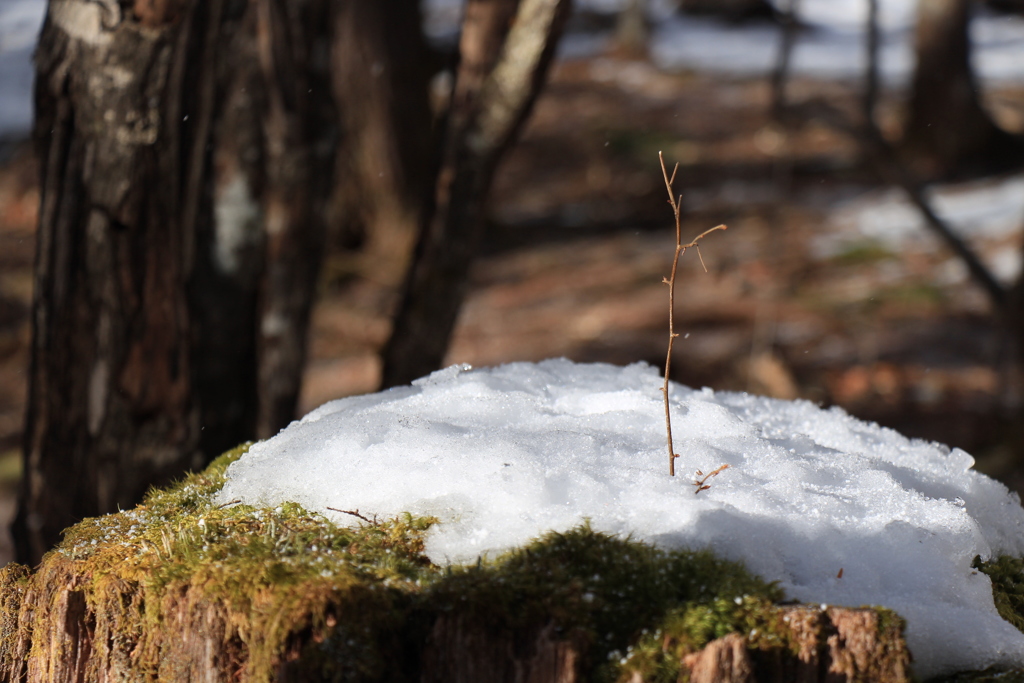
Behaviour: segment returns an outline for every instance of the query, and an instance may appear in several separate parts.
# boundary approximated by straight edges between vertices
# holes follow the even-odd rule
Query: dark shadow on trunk
[[[434,177],[435,128],[429,98],[429,83],[441,60],[427,45],[421,29],[422,19],[419,0],[345,0],[338,4],[332,53],[332,87],[336,101],[350,104],[340,107],[343,143],[339,155],[335,198],[332,208],[332,247],[359,245],[368,267],[378,280],[399,285],[404,275],[426,199]]]
[[[405,384],[441,366],[464,295],[469,267],[481,240],[485,202],[497,164],[518,133],[544,81],[570,7],[570,0],[470,0],[466,7],[460,46],[460,61],[447,123],[433,210],[426,212],[390,340],[384,351],[383,387]]]

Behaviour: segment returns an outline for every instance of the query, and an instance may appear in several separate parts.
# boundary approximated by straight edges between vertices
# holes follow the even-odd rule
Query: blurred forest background
[[[329,3],[332,58],[285,43],[293,72],[277,68],[284,87],[246,87],[260,79],[262,46],[232,37],[275,24],[274,1],[252,0],[272,14],[248,16],[241,2],[209,2],[237,15],[217,68],[183,70],[182,122],[204,109],[198,91],[225,89],[208,124],[217,143],[211,151],[186,127],[174,155],[198,144],[214,199],[179,206],[118,198],[97,217],[82,213],[81,234],[129,233],[141,215],[212,216],[196,240],[224,263],[261,249],[260,274],[189,280],[191,302],[211,291],[232,292],[192,321],[193,373],[202,373],[203,360],[240,357],[259,372],[238,374],[240,388],[263,393],[271,364],[299,363],[302,377],[264,402],[240,407],[247,438],[267,434],[326,401],[408,381],[443,362],[484,365],[561,356],[584,362],[664,364],[667,329],[666,286],[675,235],[656,154],[678,164],[685,240],[721,222],[730,227],[703,242],[706,275],[696,259],[684,258],[677,293],[677,340],[672,379],[686,384],[812,401],[974,454],[979,469],[1024,492],[1024,395],[1020,360],[1024,342],[1021,270],[1024,230],[1024,3],[1007,0],[679,0],[577,0],[567,16],[567,3],[551,2],[553,28],[524,81],[541,89],[518,135],[514,125],[486,145],[486,124],[453,152],[451,130],[490,92],[482,85],[467,99],[471,59],[495,61],[459,48],[464,5],[455,0],[372,3]],[[6,528],[14,515],[23,466],[22,448],[39,453],[45,429],[73,429],[68,413],[29,408],[32,358],[34,269],[42,178],[53,178],[75,153],[41,162],[37,151],[52,150],[70,88],[43,97],[33,146],[30,59],[46,7],[42,0],[5,0],[0,18],[0,564],[13,556]],[[410,264],[427,203],[434,217],[455,214],[464,167],[476,201],[494,176],[480,225],[462,236],[468,275],[442,297]],[[304,286],[313,295],[308,334],[268,361],[268,287],[261,276],[292,283],[281,297],[284,311]],[[228,253],[216,252],[218,224],[270,220],[276,210],[294,224],[322,224],[322,233],[292,244],[236,240]],[[146,476],[158,482],[226,447],[192,419],[187,458]],[[112,390],[151,401],[146,350],[174,335],[164,328],[123,363],[147,381]],[[154,32],[190,3],[138,1],[127,17]],[[444,319],[436,301],[451,300],[452,338],[407,316],[393,339],[395,315],[414,306],[417,293],[426,299],[426,320]],[[255,345],[228,330],[196,352],[196,330],[216,329],[223,317],[250,317],[233,323],[264,335]],[[154,196],[187,175],[161,176],[161,159],[125,171],[134,182],[145,167]],[[275,114],[308,89],[301,131],[273,123]],[[84,329],[101,329],[86,298],[70,309]],[[204,377],[214,403],[235,375],[214,372]],[[102,419],[82,407],[83,439],[97,441]],[[517,2],[506,2],[508,15],[487,20],[505,43]],[[63,58],[42,50],[38,65],[52,77]],[[247,219],[252,187],[273,196]],[[172,244],[149,274],[175,269]],[[273,318],[302,329],[302,310]],[[143,124],[136,125],[141,147],[154,144]],[[247,297],[259,299],[262,313],[244,313]],[[76,383],[95,396],[95,373]],[[34,412],[35,435],[25,433],[25,411]],[[96,164],[113,178],[119,163]],[[295,209],[317,187],[321,198]],[[329,91],[336,111],[315,97]],[[258,180],[240,189],[235,176]],[[81,359],[66,357],[69,376]]]

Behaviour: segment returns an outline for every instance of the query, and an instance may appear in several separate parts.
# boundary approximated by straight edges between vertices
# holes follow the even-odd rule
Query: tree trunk
[[[262,113],[266,183],[260,200],[266,239],[265,264],[260,283],[256,334],[258,407],[256,437],[270,437],[294,419],[306,355],[307,333],[325,235],[325,214],[331,190],[337,140],[336,114],[330,86],[331,0],[249,0],[259,16],[255,36],[266,99]]]
[[[628,4],[620,11],[616,22],[615,33],[615,50],[624,57],[640,59],[648,57],[648,45],[650,37],[650,27],[647,15],[647,0],[629,0]]]
[[[905,148],[916,160],[919,170],[931,176],[944,176],[999,170],[1018,165],[1024,160],[1024,147],[1019,140],[998,128],[980,104],[977,85],[970,63],[970,43],[968,31],[972,0],[919,0],[915,45],[917,60],[904,135]]]
[[[779,45],[771,80],[772,101],[771,108],[773,117],[778,120],[782,119],[786,106],[786,86],[790,76],[792,56],[799,30],[799,0],[790,0],[780,14],[781,30]]]
[[[870,681],[874,683],[900,683],[911,680],[909,651],[897,632],[881,623],[878,612],[867,608],[828,607],[825,611],[815,606],[798,605],[780,608],[783,622],[787,625],[790,647],[752,648],[743,634],[732,633],[709,643],[701,650],[683,658],[683,665],[688,670],[690,683],[753,683],[757,681],[799,681],[803,683],[826,683],[836,681]]]
[[[486,620],[468,618],[463,615],[452,616],[444,615],[436,619],[422,652],[418,683],[476,683],[486,681],[490,683],[578,683],[584,680],[580,665],[586,651],[586,640],[580,636],[566,638],[553,622],[538,628],[513,630],[489,628]]]
[[[404,275],[434,171],[435,129],[429,98],[429,82],[435,57],[425,42],[419,0],[343,0],[337,12],[332,53],[332,86],[336,101],[358,106],[341,106],[342,146],[340,153],[333,243],[348,246],[355,242],[362,243],[363,256],[378,279],[399,285]]]
[[[332,161],[316,144],[328,133],[329,91],[316,81],[312,55],[325,39],[324,1],[137,0],[131,3],[51,1],[37,52],[35,145],[41,162],[41,205],[37,252],[30,387],[26,415],[24,475],[13,532],[20,560],[34,564],[75,521],[135,504],[149,487],[180,475],[244,439],[271,433],[287,423],[294,411],[320,232],[318,204]]]
[[[526,119],[545,79],[570,7],[570,0],[468,0],[460,43],[460,61],[448,118],[434,204],[426,208],[415,251],[390,339],[384,351],[383,387],[407,383],[441,366],[465,291],[468,271],[481,237],[485,202],[496,166]]]
[[[679,10],[685,14],[716,16],[721,17],[729,21],[740,22],[756,19],[770,19],[776,17],[776,9],[766,0],[679,0]]]

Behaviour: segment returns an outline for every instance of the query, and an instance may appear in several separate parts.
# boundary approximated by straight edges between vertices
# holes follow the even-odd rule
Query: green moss
[[[563,630],[583,634],[598,665],[594,680],[616,679],[620,664],[615,653],[624,651],[638,638],[674,614],[703,613],[724,594],[729,605],[739,596],[755,596],[767,605],[784,597],[777,587],[749,574],[738,564],[718,559],[708,552],[665,551],[646,544],[593,531],[587,524],[564,533],[550,533],[525,547],[510,552],[490,562],[464,568],[456,568],[432,585],[425,598],[432,611],[444,612],[458,609],[495,628],[516,629],[553,620]],[[690,641],[698,648],[717,634],[731,632],[733,627],[715,613],[702,621],[705,631]]]
[[[986,574],[991,579],[994,603],[1000,616],[1024,633],[1024,559],[1010,556],[1001,556],[991,561],[982,561],[980,556],[976,556],[971,564],[973,568]],[[965,672],[935,680],[933,683],[1024,683],[1024,669],[1006,670],[992,668],[977,672]]]
[[[12,449],[0,454],[0,488],[12,490],[15,488],[20,480],[22,472],[22,459],[20,449]]]
[[[215,507],[212,496],[222,487],[227,466],[247,451],[247,444],[218,458],[202,473],[191,475],[167,489],[151,491],[136,509],[83,521],[67,531],[64,541],[44,559],[43,567],[65,566],[66,572],[89,576],[87,600],[90,608],[109,625],[111,639],[138,644],[139,655],[131,666],[155,679],[171,676],[166,632],[175,615],[202,605],[217,605],[228,635],[239,640],[247,680],[267,680],[295,632],[310,629],[323,642],[328,631],[344,633],[348,654],[337,663],[371,678],[388,667],[383,650],[373,646],[377,639],[397,627],[396,613],[408,612],[412,590],[391,590],[392,584],[416,585],[430,565],[423,553],[423,533],[435,520],[409,516],[355,529],[340,527],[294,503],[268,509],[236,504]],[[359,628],[352,629],[353,615],[358,615]]]
[[[883,301],[906,305],[940,305],[945,303],[947,299],[946,294],[941,288],[930,283],[913,283],[903,286],[897,286],[884,289],[878,294]]]
[[[879,616],[878,629],[879,633],[884,634],[888,632],[897,632],[901,633],[905,630],[906,622],[897,612],[883,607],[873,606],[865,606],[872,608]]]
[[[649,168],[655,172],[658,168],[658,152],[663,151],[669,167],[677,161],[684,166],[694,163],[699,159],[699,145],[693,141],[682,139],[670,132],[645,129],[621,129],[606,131],[607,144],[609,151],[615,156]]]
[[[895,254],[877,242],[870,240],[852,243],[830,260],[837,266],[861,266],[895,258]]]
[[[629,676],[618,675],[619,679],[637,678],[650,683],[670,683],[681,679],[683,656],[695,652],[714,639],[736,632],[748,635],[748,641],[753,648],[760,641],[770,639],[774,647],[784,643],[787,630],[774,607],[773,601],[762,596],[745,596],[732,598],[716,598],[707,603],[684,604],[668,611],[660,620],[656,627],[643,633],[635,645],[626,649],[624,653],[614,652],[610,655]]]
[[[240,680],[267,681],[286,668],[293,680],[414,680],[418,654],[437,618],[449,613],[493,634],[516,634],[554,623],[557,632],[584,644],[586,680],[616,681],[638,674],[643,681],[678,680],[681,657],[730,632],[743,633],[752,648],[793,647],[777,603],[784,597],[778,587],[749,574],[741,565],[719,559],[708,552],[668,551],[594,531],[587,525],[562,533],[550,533],[524,547],[469,566],[439,567],[424,555],[424,536],[436,519],[408,516],[348,529],[292,503],[265,509],[240,504],[214,505],[228,466],[248,449],[247,444],[220,457],[205,470],[163,490],[152,490],[138,508],[85,521],[73,527],[31,578],[23,567],[0,577],[12,586],[34,585],[55,600],[70,582],[81,586],[95,619],[97,660],[122,661],[120,671],[131,671],[133,680],[185,679],[193,658],[184,633],[215,630]],[[36,638],[32,656],[46,656],[44,644]],[[11,593],[10,604],[20,603],[22,592]]]
[[[19,613],[26,588],[28,587],[30,576],[28,568],[14,563],[10,563],[0,569],[0,677],[2,677],[2,672],[8,670],[17,649]]]
[[[978,556],[973,560],[972,567],[988,575],[991,580],[995,605],[1000,615],[1019,630],[1024,632],[1024,559],[1007,556],[1001,556],[997,559],[985,562]]]

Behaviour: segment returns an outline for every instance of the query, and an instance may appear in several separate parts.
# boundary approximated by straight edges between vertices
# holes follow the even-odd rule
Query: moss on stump
[[[64,541],[33,571],[13,563],[0,571],[0,679],[8,681],[361,681],[616,682],[800,680],[909,681],[911,676],[900,618],[881,608],[853,609],[784,605],[778,588],[707,552],[668,551],[595,532],[586,526],[548,536],[498,558],[463,567],[437,567],[423,553],[423,536],[435,520],[410,516],[346,529],[292,504],[273,508],[212,504],[229,464],[247,450],[243,445],[169,489],[154,491],[135,509],[84,521],[66,531]]]

